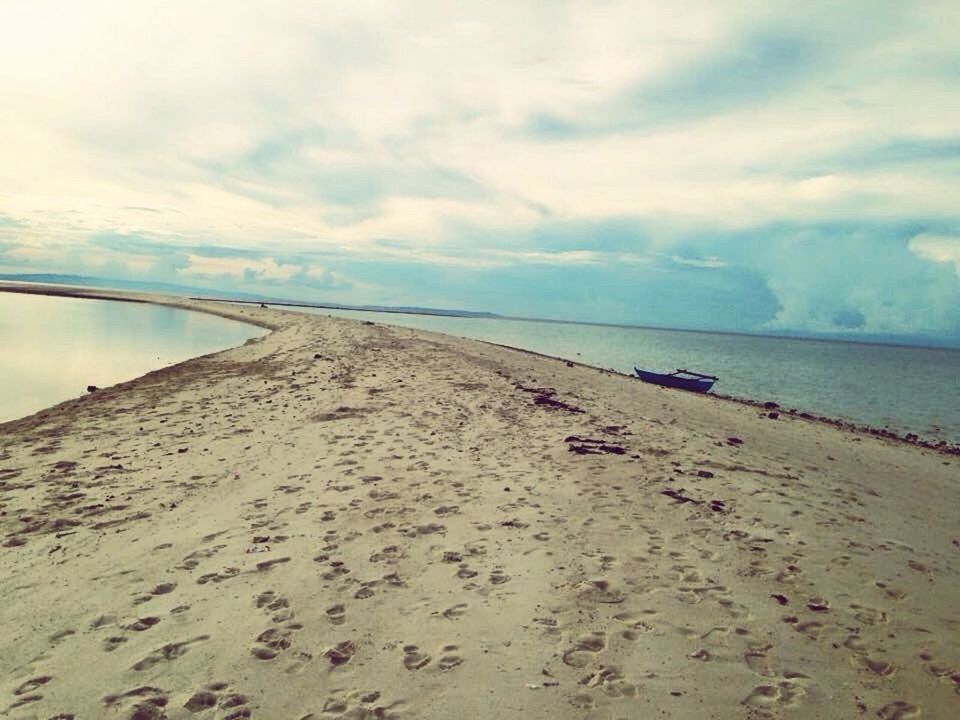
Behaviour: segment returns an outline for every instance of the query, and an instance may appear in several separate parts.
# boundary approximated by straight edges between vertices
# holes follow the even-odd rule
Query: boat
[[[634,369],[637,376],[642,381],[663,386],[699,392],[707,392],[720,378],[683,369],[679,369],[673,373],[663,374],[643,370],[635,367]]]

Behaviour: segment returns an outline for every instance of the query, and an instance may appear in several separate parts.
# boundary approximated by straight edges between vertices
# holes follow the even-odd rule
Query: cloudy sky
[[[925,335],[960,340],[960,3],[719,1],[471,2],[270,1],[6,0],[0,3],[0,273],[61,272],[165,282],[318,301],[452,307],[520,315],[699,328]]]

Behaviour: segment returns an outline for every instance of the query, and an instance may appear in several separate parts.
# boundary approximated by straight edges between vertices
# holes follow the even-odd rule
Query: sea
[[[433,331],[520,348],[630,374],[635,367],[664,373],[683,368],[720,377],[712,392],[742,399],[778,403],[781,407],[902,434],[912,433],[928,441],[960,445],[960,350],[738,334],[497,318],[480,318],[299,307],[290,309]]]
[[[106,387],[187,359],[243,344],[248,339],[266,333],[262,328],[206,314],[141,303],[83,299],[0,292],[0,422],[16,419],[86,393],[87,385]]]
[[[792,409],[904,434],[913,433],[926,440],[960,446],[960,350],[677,330],[494,318],[480,318],[297,307],[288,309],[440,332],[520,348],[630,374],[635,366],[661,373],[684,368],[720,377],[713,392],[747,400],[778,403],[784,410]],[[15,419],[84,393],[87,385],[109,386],[186,359],[235,346],[266,332],[260,328],[210,315],[147,304],[32,295],[0,292],[0,422]]]

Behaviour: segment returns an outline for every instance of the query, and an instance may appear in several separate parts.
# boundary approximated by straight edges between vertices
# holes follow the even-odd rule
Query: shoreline
[[[275,329],[275,323],[261,317],[248,316],[242,313],[230,312],[222,312],[215,306],[209,307],[193,302],[193,299],[183,296],[131,292],[119,290],[100,289],[63,285],[48,285],[37,283],[15,283],[8,281],[0,281],[0,292],[96,300],[106,300],[152,304],[209,314],[258,326],[270,330]]]
[[[269,331],[271,325],[262,321],[236,317],[235,313],[218,312],[216,308],[200,308],[192,306],[175,296],[160,296],[112,290],[90,290],[68,286],[31,284],[27,287],[0,281],[0,293],[81,300],[106,301],[168,308],[185,312],[198,312],[208,316],[219,317],[231,323],[241,323],[250,329],[243,331],[248,335],[254,327]],[[135,380],[157,369],[218,352],[230,348],[213,343],[215,349],[205,350],[200,347],[189,348],[194,354],[185,357],[176,351],[172,353],[174,359],[158,365],[149,362],[135,363],[135,367],[115,368],[108,375],[95,378],[74,378],[78,383],[74,392],[52,393],[30,386],[32,398],[27,407],[18,407],[21,414],[10,416],[0,412],[0,425],[23,419],[33,414],[50,410],[65,402],[82,396],[80,390],[86,385],[88,393]],[[36,404],[38,394],[45,405]],[[14,397],[13,408],[19,406]],[[91,379],[97,384],[88,384]],[[63,390],[62,383],[56,386]]]
[[[915,432],[892,430],[886,427],[879,427],[862,422],[824,415],[798,408],[786,409],[773,401],[729,395],[724,393],[710,392],[709,396],[756,407],[807,420],[825,423],[846,431],[873,435],[955,455],[960,455],[960,443]],[[494,319],[610,327],[627,329],[660,330],[675,332],[711,334],[819,342],[835,342],[859,345],[939,351],[943,350],[960,352],[960,348],[857,341],[785,335],[763,335],[722,331],[707,331],[649,326],[635,326],[498,316],[487,318],[438,314],[437,317],[451,317],[465,319]],[[508,349],[531,353],[538,356],[614,373],[634,380],[634,375],[609,368],[586,364],[575,360],[551,355],[526,348],[475,338],[477,341]],[[426,313],[345,307],[333,305],[309,305],[280,302],[267,304],[295,311],[298,307],[366,312],[431,315]],[[242,305],[255,305],[257,301],[233,300],[222,298],[211,298],[213,302]],[[438,330],[423,330],[429,332],[448,334]]]
[[[243,307],[230,315],[273,330],[241,346],[180,363],[0,426],[0,629],[9,640],[0,661],[0,713],[13,719],[112,717],[122,720],[383,718],[548,717],[593,720],[639,717],[846,720],[851,717],[952,717],[960,706],[960,485],[960,458],[924,447],[814,422],[774,422],[747,404],[657,388],[602,369],[454,336],[339,318]]]
[[[881,437],[886,439],[932,450],[949,455],[960,455],[960,444],[951,444],[944,440],[935,440],[926,438],[914,433],[906,433],[900,434],[885,428],[877,428],[869,425],[812,413],[796,409],[783,409],[777,402],[743,398],[709,391],[702,396],[768,411],[763,414],[770,419],[779,419],[769,417],[770,411],[793,418],[824,424],[846,432]],[[609,368],[603,368],[585,363],[549,355],[528,349],[482,340],[475,340],[492,346],[529,354],[542,358],[614,375],[634,381],[639,381],[635,376]],[[685,392],[669,388],[662,388],[667,392]]]
[[[230,306],[261,306],[260,301],[232,300],[228,299],[155,295],[114,290],[92,290],[71,286],[45,285],[37,283],[28,288],[0,280],[0,292],[9,292],[100,300],[108,300],[154,304],[213,315],[258,326],[273,331],[276,327],[263,320],[237,316],[235,312],[218,310],[218,303]],[[777,415],[826,424],[842,431],[879,437],[960,457],[960,443],[954,444],[942,439],[934,439],[910,432],[902,433],[857,422],[813,413],[799,409],[784,409],[776,402],[728,395],[711,391],[707,396],[767,411],[767,417],[772,412]],[[475,341],[502,348],[617,375],[634,380],[634,376],[609,368],[604,368],[515,346],[479,339]],[[290,303],[267,303],[267,309],[271,305],[281,306],[286,311],[296,312],[295,307],[328,307],[320,306],[294,305]],[[421,332],[447,334],[440,331],[425,330]],[[905,345],[919,349],[941,349]],[[331,305],[328,309],[342,309]],[[37,411],[43,412],[57,405]]]

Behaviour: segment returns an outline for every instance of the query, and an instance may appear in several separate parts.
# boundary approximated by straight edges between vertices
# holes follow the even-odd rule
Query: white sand
[[[101,391],[0,428],[0,716],[14,718],[706,718],[960,718],[960,458],[785,415],[773,421],[755,407],[649,386],[614,374],[464,339],[269,309],[217,306],[217,311],[275,327],[268,337]],[[603,445],[625,453],[576,454],[569,447]]]

